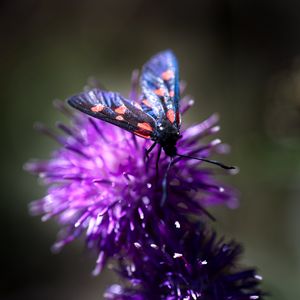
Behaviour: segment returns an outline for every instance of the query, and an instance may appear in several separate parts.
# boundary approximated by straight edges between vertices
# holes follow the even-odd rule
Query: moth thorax
[[[176,148],[176,144],[180,136],[179,131],[176,127],[172,125],[167,123],[161,130],[159,130],[158,142],[163,148],[165,152],[168,156],[176,156],[177,152]]]

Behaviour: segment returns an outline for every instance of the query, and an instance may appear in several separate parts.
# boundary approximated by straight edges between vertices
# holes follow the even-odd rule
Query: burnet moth
[[[163,190],[162,205],[165,201],[167,196],[167,180],[168,172],[175,157],[177,156],[188,159],[195,159],[217,165],[225,169],[234,169],[234,167],[225,165],[219,162],[200,157],[193,157],[186,155],[177,153],[176,143],[180,137],[180,132],[181,118],[179,110],[180,91],[179,86],[179,73],[177,59],[172,51],[166,50],[155,55],[143,66],[140,78],[141,97],[137,102],[136,99],[126,99],[118,93],[95,88],[69,98],[68,103],[73,107],[91,116],[113,124],[138,136],[146,139],[150,139],[154,142],[150,148],[146,151],[147,156],[153,150],[156,145],[160,146],[157,161],[157,171],[161,149],[163,149],[166,155],[171,158],[163,179]]]

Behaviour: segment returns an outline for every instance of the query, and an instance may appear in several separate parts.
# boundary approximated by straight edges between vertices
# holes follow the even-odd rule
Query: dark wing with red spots
[[[178,128],[180,127],[179,100],[179,81],[178,66],[177,59],[171,50],[167,50],[157,54],[148,61],[143,67],[140,83],[142,90],[142,107],[145,112],[150,115],[160,123],[167,119]]]
[[[152,117],[146,114],[138,103],[131,102],[117,93],[105,91],[96,88],[89,91],[73,96],[68,99],[68,103],[73,107],[91,116],[113,124],[135,134],[144,138],[154,139],[156,128],[156,123]]]

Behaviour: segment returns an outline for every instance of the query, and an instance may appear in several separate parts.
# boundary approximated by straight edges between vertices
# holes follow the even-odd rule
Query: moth
[[[138,102],[133,100],[127,99],[118,93],[95,88],[69,98],[68,103],[73,107],[91,116],[113,124],[140,137],[155,141],[150,150],[157,144],[161,146],[165,153],[172,158],[176,156],[185,156],[177,153],[176,143],[180,137],[181,116],[179,110],[180,91],[179,88],[179,73],[177,60],[174,54],[170,49],[159,53],[152,57],[143,67],[140,79],[141,95],[141,100]],[[227,169],[231,168],[217,162],[217,164]],[[203,158],[194,158],[201,160],[216,163],[213,161],[207,160]]]
[[[173,157],[177,155],[176,143],[180,136],[180,126],[181,122],[179,110],[179,101],[180,97],[179,90],[179,81],[178,66],[176,58],[172,51],[168,50],[159,53],[150,59],[143,67],[140,79],[140,85],[142,94],[139,102],[128,99],[115,92],[107,91],[95,88],[91,90],[72,97],[67,102],[73,107],[91,116],[113,124],[130,132],[140,137],[153,140],[155,144],[159,144],[168,156]]]
[[[180,137],[181,116],[179,109],[180,92],[179,85],[179,73],[177,60],[174,54],[170,49],[159,53],[154,56],[143,66],[140,78],[141,97],[139,101],[128,99],[118,93],[95,88],[69,98],[68,103],[73,107],[93,117],[115,125],[134,134],[135,135],[145,139],[150,139],[154,142],[151,147],[147,150],[147,155],[151,152],[156,145],[160,145],[157,163],[157,170],[161,149],[163,149],[166,155],[170,157],[170,161],[162,185],[166,185],[167,174],[173,160],[177,156],[184,158],[191,158],[215,164],[226,169],[233,169],[234,167],[227,166],[216,161],[186,155],[177,153],[176,143]]]

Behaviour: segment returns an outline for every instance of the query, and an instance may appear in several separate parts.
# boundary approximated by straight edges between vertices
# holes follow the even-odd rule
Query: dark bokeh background
[[[242,242],[246,250],[242,261],[249,265],[256,265],[264,278],[264,288],[272,294],[272,299],[300,299],[300,238],[298,230],[300,223],[300,189],[299,185],[300,175],[300,2],[289,0],[276,1],[250,0],[144,1],[139,0],[125,1],[108,0],[104,1],[49,1],[26,0],[22,1],[1,1],[0,17],[1,119],[1,236],[0,299],[70,299],[81,300],[102,299],[102,291],[112,279],[108,273],[94,279],[90,274],[95,257],[84,252],[82,240],[69,246],[59,255],[52,255],[49,249],[58,229],[54,221],[41,224],[40,219],[28,216],[27,207],[29,202],[42,196],[44,188],[37,185],[36,179],[23,172],[22,164],[31,157],[46,158],[56,145],[33,131],[32,124],[36,121],[52,124],[63,119],[52,107],[52,99],[62,99],[81,90],[88,76],[94,75],[109,88],[128,93],[131,69],[141,66],[143,62],[158,51],[169,47],[176,52],[181,66],[181,77],[189,81],[188,91],[196,100],[195,108],[184,119],[190,123],[202,120],[215,111],[221,113],[221,138],[233,146],[231,155],[222,159],[240,166],[241,172],[228,180],[241,191],[241,207],[234,211],[223,207],[215,210],[218,220],[214,225],[219,231]]]

